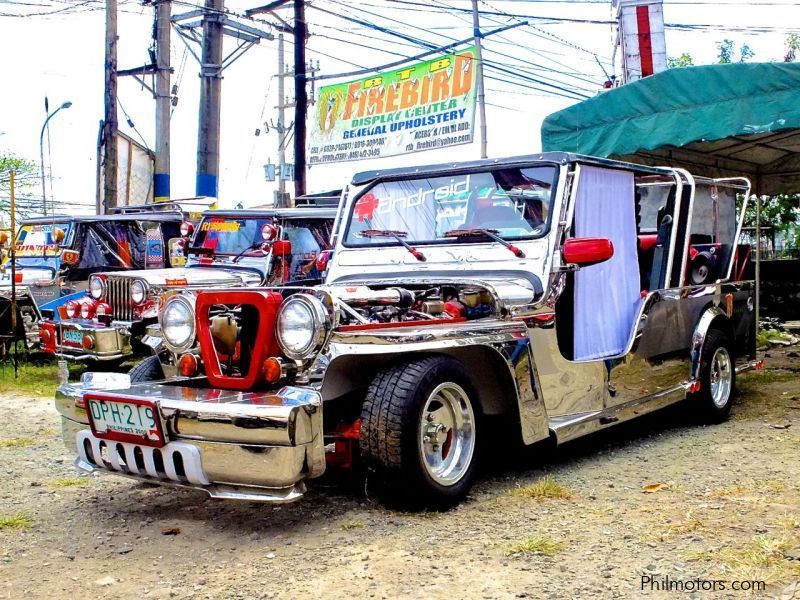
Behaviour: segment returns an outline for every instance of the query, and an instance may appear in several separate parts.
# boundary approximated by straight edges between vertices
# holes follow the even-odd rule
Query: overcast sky
[[[0,13],[28,14],[77,5],[81,8],[54,15],[17,17],[0,16],[0,55],[4,58],[0,100],[0,147],[38,162],[40,130],[44,119],[44,97],[49,95],[51,108],[69,99],[74,105],[51,120],[53,196],[63,210],[94,211],[97,129],[103,114],[104,15],[101,0],[0,0]],[[265,133],[264,122],[277,121],[276,43],[264,41],[223,73],[220,194],[221,206],[262,204],[271,201],[276,184],[264,181],[263,164],[277,161],[277,133]],[[593,52],[609,70],[615,32],[609,24],[580,24],[530,19],[530,25],[485,40],[486,59],[563,83],[569,89],[593,93],[605,78]],[[751,46],[758,62],[783,59],[787,24],[800,23],[800,5],[780,2],[665,3],[666,23],[717,25],[737,31],[667,29],[667,54],[691,53],[697,64],[712,62],[717,52],[714,43],[726,37]],[[543,117],[575,102],[509,81],[487,81],[488,156],[495,157],[540,151],[539,130]],[[307,11],[310,33],[308,57],[319,62],[321,73],[335,73],[384,64],[424,49],[308,7]],[[469,0],[430,0],[424,6],[394,4],[385,0],[315,0],[310,4],[442,45],[472,35],[469,14],[441,12],[442,7],[470,8]],[[179,99],[172,118],[172,198],[194,196],[199,85],[197,64],[178,36],[173,33],[172,58]],[[420,164],[479,158],[478,141],[468,145],[389,158],[312,167],[308,175],[309,192],[343,186],[355,171],[408,164]],[[146,64],[154,10],[135,1],[122,2],[119,18],[119,69]],[[481,11],[606,21],[614,16],[609,2],[481,1]],[[139,131],[130,130],[123,110],[119,110],[120,130],[153,146],[154,103],[150,94],[131,78],[119,78],[119,100]],[[481,21],[483,30],[516,21],[510,17],[488,16]],[[236,13],[264,2],[228,0],[226,6]],[[173,14],[191,10],[193,0],[174,5]],[[772,29],[766,32],[749,30],[757,25]],[[269,31],[269,25],[244,21]],[[226,50],[233,49],[233,41],[226,40]],[[291,60],[291,45],[287,44],[287,60]]]

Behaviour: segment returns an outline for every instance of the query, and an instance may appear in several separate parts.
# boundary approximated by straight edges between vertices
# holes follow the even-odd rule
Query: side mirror
[[[62,243],[65,238],[65,231],[57,227],[54,227],[51,232],[51,236],[53,243],[58,244]]]
[[[614,254],[614,250],[613,243],[608,238],[576,238],[566,240],[563,251],[563,257],[565,262],[569,264],[573,264],[584,267],[600,263],[610,259]]]
[[[62,264],[67,265],[77,265],[80,260],[80,255],[78,251],[69,249],[65,249],[61,251],[61,256]]]
[[[171,238],[168,243],[169,262],[171,267],[176,267],[185,266],[187,262],[186,250],[187,240],[186,238]]]
[[[277,240],[272,243],[272,252],[273,256],[287,256],[291,255],[292,250],[291,246],[291,242],[288,240]]]

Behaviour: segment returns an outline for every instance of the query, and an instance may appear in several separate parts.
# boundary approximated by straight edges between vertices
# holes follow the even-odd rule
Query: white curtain
[[[575,236],[609,238],[614,245],[614,256],[606,262],[580,269],[575,275],[574,336],[574,360],[602,359],[623,353],[627,345],[641,300],[634,199],[634,178],[631,172],[581,166],[575,209]]]

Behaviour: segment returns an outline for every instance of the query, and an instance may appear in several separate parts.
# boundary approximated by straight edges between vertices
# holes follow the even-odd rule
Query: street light
[[[43,199],[43,214],[46,214],[46,199],[45,176],[44,162],[43,145],[43,137],[49,121],[62,109],[69,109],[72,105],[72,101],[66,101],[60,106],[46,117],[40,133],[40,150],[41,172],[41,176]]]

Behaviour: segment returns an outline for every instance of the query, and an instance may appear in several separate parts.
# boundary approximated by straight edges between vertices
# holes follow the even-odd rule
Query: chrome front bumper
[[[90,360],[96,360],[100,361],[121,359],[132,355],[130,323],[124,322],[113,322],[108,326],[102,325],[90,320],[73,320],[57,324],[58,339],[55,356],[77,361]],[[91,347],[87,348],[83,343],[83,339],[88,336],[91,341]],[[72,344],[67,343],[66,340],[69,335],[75,336]]]
[[[321,398],[316,391],[288,386],[277,392],[240,392],[194,387],[199,381],[184,380],[173,385],[146,383],[115,390],[90,390],[79,384],[63,384],[56,393],[56,406],[62,417],[63,442],[77,455],[76,466],[87,471],[102,470],[150,482],[201,489],[213,497],[273,502],[286,502],[298,499],[305,492],[304,480],[324,474],[325,466]],[[148,399],[154,401],[166,424],[166,446],[156,449],[134,444],[101,440],[92,435],[85,410],[77,404],[89,390],[124,399]]]

